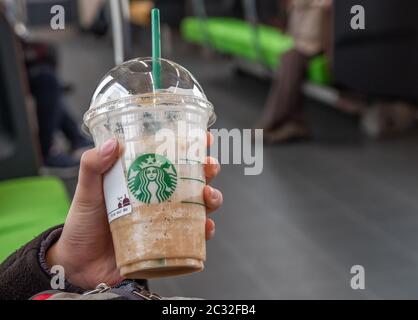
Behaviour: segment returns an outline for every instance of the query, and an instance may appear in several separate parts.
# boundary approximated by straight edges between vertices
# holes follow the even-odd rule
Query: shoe
[[[259,119],[252,127],[253,130],[256,129],[270,130],[272,129],[274,125],[273,125],[272,121],[263,119]]]
[[[46,175],[54,175],[58,176],[62,178],[69,178],[77,176],[79,168],[79,161],[75,160],[70,156],[66,154],[62,153],[53,154],[49,155],[44,158],[44,165],[41,169],[41,174]]]
[[[76,143],[72,144],[72,151],[71,151],[73,159],[77,161],[80,161],[82,154],[86,151],[94,147],[94,143],[90,140],[89,139],[82,137],[84,138],[80,138]]]
[[[364,113],[361,122],[363,130],[369,137],[376,139],[389,138],[399,136],[406,133],[415,126],[416,120],[416,109],[414,106],[401,102],[389,102],[381,103],[382,102],[371,105]]]
[[[265,142],[270,143],[279,143],[292,142],[300,140],[305,140],[310,138],[311,134],[310,130],[307,125],[295,122],[287,122],[283,124],[283,125],[276,129],[268,131],[264,133]]]

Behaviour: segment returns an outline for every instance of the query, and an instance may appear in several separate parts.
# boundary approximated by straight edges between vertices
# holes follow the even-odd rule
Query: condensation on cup
[[[207,99],[201,87],[189,71],[175,63],[164,59],[138,58],[119,65],[106,74],[97,87],[92,99],[90,107],[84,117],[84,125],[94,139],[95,145],[99,147],[110,138],[117,137],[120,147],[120,158],[106,174],[103,182],[105,199],[117,264],[122,276],[133,279],[161,277],[179,275],[203,270],[206,257],[205,238],[205,206],[203,198],[203,189],[205,185],[204,163],[206,158],[206,129],[215,122],[214,108]],[[152,73],[157,63],[159,68],[159,79]]]

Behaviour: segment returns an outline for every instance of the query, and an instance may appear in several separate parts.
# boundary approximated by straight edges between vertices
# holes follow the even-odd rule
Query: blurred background
[[[225,203],[215,216],[217,235],[208,245],[208,258],[204,272],[187,276],[151,281],[151,289],[162,295],[228,299],[339,299],[418,298],[418,148],[417,115],[418,93],[418,2],[413,0],[185,0],[149,1],[51,0],[2,1],[0,5],[0,260],[48,227],[64,221],[77,180],[78,165],[81,153],[92,146],[91,140],[80,131],[82,117],[89,105],[93,91],[103,75],[116,64],[133,57],[151,55],[150,11],[154,6],[161,10],[163,56],[181,64],[194,74],[215,107],[218,118],[214,128],[265,128],[264,169],[260,176],[245,176],[241,165],[225,165],[213,184],[223,191]],[[352,265],[363,265],[366,275],[366,290],[353,290],[350,286]],[[65,9],[65,27],[52,18],[60,11],[50,11],[56,4]],[[363,6],[365,23],[362,27],[361,11],[351,11],[354,5]]]

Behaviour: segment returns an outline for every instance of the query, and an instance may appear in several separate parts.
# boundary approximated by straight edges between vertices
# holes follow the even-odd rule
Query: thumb
[[[87,198],[90,200],[94,200],[95,196],[102,196],[102,175],[108,170],[109,170],[116,161],[118,157],[118,141],[113,138],[108,140],[98,149],[97,147],[87,151],[81,156],[79,178],[76,193],[77,197]]]

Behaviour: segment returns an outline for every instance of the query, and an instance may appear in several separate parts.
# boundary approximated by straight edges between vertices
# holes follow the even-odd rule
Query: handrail
[[[127,58],[131,56],[131,34],[130,30],[129,9],[129,0],[109,0],[110,5],[112,28],[112,32],[114,51],[114,60],[116,65],[120,64],[126,60]]]

